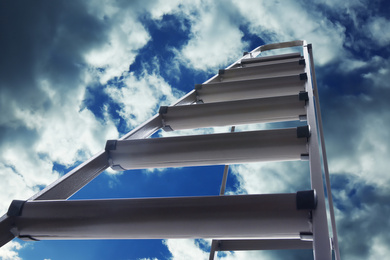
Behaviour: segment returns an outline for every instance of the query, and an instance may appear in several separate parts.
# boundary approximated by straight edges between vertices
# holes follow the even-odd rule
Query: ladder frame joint
[[[117,142],[117,140],[108,140],[106,141],[105,152],[106,150],[109,154],[109,151],[116,150]]]
[[[301,101],[305,101],[305,102],[309,101],[309,96],[307,91],[300,91],[299,94],[299,100]]]
[[[313,241],[313,233],[311,232],[300,232],[300,240],[303,241]]]
[[[301,73],[300,75],[299,73],[300,80],[305,80],[305,82],[308,78],[307,73]]]
[[[16,217],[21,216],[25,202],[27,201],[23,200],[13,200],[10,205],[7,212],[7,216],[12,217]]]
[[[159,114],[161,115],[169,113],[168,112],[168,106],[160,106],[159,110]]]
[[[318,200],[317,195],[315,190],[308,190],[304,191],[298,191],[296,194],[296,204],[297,210],[315,210],[317,206]]]
[[[304,161],[308,161],[309,159],[309,154],[307,153],[305,154],[301,154],[301,160]]]
[[[307,121],[307,115],[306,114],[304,115],[299,115],[299,121],[304,122],[302,121]]]
[[[304,125],[306,126],[298,126],[297,129],[297,138],[309,138],[311,134],[310,127],[309,125]]]

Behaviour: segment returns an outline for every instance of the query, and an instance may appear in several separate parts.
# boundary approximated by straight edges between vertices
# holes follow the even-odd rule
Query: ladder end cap
[[[317,205],[317,196],[315,190],[308,190],[304,191],[298,191],[296,194],[296,204],[297,210],[312,210],[316,209]]]
[[[297,127],[297,138],[309,138],[310,136],[310,129],[308,125],[304,126],[301,126]]]
[[[22,200],[13,200],[10,205],[7,212],[7,216],[12,217],[14,217],[21,216],[24,205],[26,201]]]
[[[159,114],[163,115],[161,114],[167,114],[168,110],[168,106],[160,106],[159,110]]]
[[[116,150],[117,140],[107,140],[105,148],[105,151]]]

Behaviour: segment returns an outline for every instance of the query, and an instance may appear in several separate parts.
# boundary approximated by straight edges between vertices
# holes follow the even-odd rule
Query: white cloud
[[[390,20],[387,19],[383,17],[375,16],[376,17],[371,17],[368,21],[365,27],[364,27],[367,34],[367,35],[371,36],[371,40],[377,45],[381,47],[384,47],[390,44],[390,32],[388,29],[390,26]]]
[[[149,35],[141,23],[137,22],[130,13],[122,12],[114,13],[115,20],[120,20],[115,22],[112,29],[109,33],[107,40],[102,46],[90,50],[85,54],[85,58],[88,64],[89,65],[97,69],[96,74],[99,76],[101,84],[106,84],[108,80],[112,79],[112,78],[121,76],[121,74],[129,69],[129,65],[134,62],[137,50],[141,48],[149,41],[150,37]]]
[[[239,183],[237,191],[239,193],[257,194],[274,193],[295,192],[299,190],[306,190],[310,189],[309,175],[308,170],[308,162],[305,161],[299,162],[285,162],[263,163],[243,164],[230,166],[233,174],[237,175]]]
[[[340,58],[343,54],[343,43],[345,39],[345,29],[342,25],[332,22],[325,17],[322,13],[305,8],[297,2],[287,1],[279,2],[259,1],[253,2],[249,5],[244,1],[233,1],[242,15],[248,22],[250,32],[258,36],[268,43],[295,40],[305,40],[309,43],[313,44],[314,55],[317,65],[323,65]]]
[[[172,14],[176,15],[178,19],[189,21],[189,40],[181,47],[174,50],[176,57],[182,65],[196,70],[205,71],[212,69],[216,70],[220,69],[239,58],[241,53],[245,50],[248,44],[242,41],[243,34],[237,25],[237,19],[235,11],[229,4],[212,1],[191,1],[193,2],[180,5],[175,2],[163,8],[154,8],[157,10],[151,12],[153,18],[160,19],[165,14]],[[188,29],[184,27],[180,29]]]
[[[12,241],[7,244],[1,247],[0,250],[0,258],[3,260],[21,260],[21,259],[17,251],[18,249],[19,251],[22,247],[18,242]]]
[[[193,259],[205,260],[209,258],[209,253],[204,251],[198,247],[200,246],[196,244],[196,240],[188,239],[167,239],[169,240],[164,240],[164,244],[165,244],[172,255],[171,260]],[[210,243],[209,241],[205,241],[203,242]]]
[[[126,86],[119,88],[113,85],[107,87],[106,92],[121,108],[119,115],[125,120],[129,127],[134,127],[150,118],[158,111],[158,107],[164,105],[169,105],[183,95],[182,92],[171,87],[160,75],[155,72],[150,74],[145,69],[141,76],[137,76],[132,72],[129,73],[123,78],[122,83]]]
[[[221,7],[225,4],[217,4],[218,2],[211,1],[209,2],[202,2],[203,9],[199,9],[199,14],[190,16],[192,15],[187,16],[191,22],[191,30],[190,39],[187,43],[181,50],[182,59],[184,63],[198,70],[217,69],[224,65],[227,65],[238,58],[243,51],[246,50],[247,45],[242,40],[243,34],[234,22],[232,16],[230,9]],[[224,8],[224,13],[220,10]]]
[[[356,95],[347,95],[336,97],[332,105],[325,111],[328,119],[327,136],[330,135],[332,139],[327,144],[330,161],[329,160],[330,171],[334,173],[349,173],[364,179],[367,183],[382,186],[387,186],[390,182],[390,178],[387,173],[389,166],[387,156],[390,151],[388,143],[384,140],[390,140],[390,135],[388,131],[390,119],[388,111],[389,104],[386,98],[390,93],[389,83],[390,77],[390,73],[388,69],[389,62],[383,58],[373,57],[370,61],[370,66],[371,70],[362,76],[363,80],[356,85],[357,89],[361,88],[363,93]]]
[[[375,237],[371,243],[371,247],[368,260],[385,259],[390,255],[390,250],[388,245],[383,238],[379,237]]]

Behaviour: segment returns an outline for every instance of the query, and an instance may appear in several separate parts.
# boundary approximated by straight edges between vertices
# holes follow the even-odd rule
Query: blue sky
[[[214,1],[210,0],[174,1],[6,1],[0,1],[0,191],[0,210],[5,213],[12,199],[26,199],[102,149],[106,140],[118,138],[155,114],[160,105],[168,105],[240,57],[243,52],[267,43],[304,39],[313,45],[335,205],[341,255],[343,259],[383,259],[390,254],[389,218],[390,212],[389,131],[390,63],[390,8],[386,1],[329,1],[321,0],[310,3],[303,1]],[[210,240],[95,241],[56,241],[24,242],[16,239],[0,250],[1,259],[207,259]],[[175,169],[134,171],[121,173],[110,171],[103,173],[75,195],[73,199],[214,195],[218,195],[223,166]],[[292,192],[306,188],[309,184],[306,164],[301,162],[235,165],[230,168],[227,190],[230,194]],[[218,255],[220,259],[313,259],[310,251],[230,252]],[[227,132],[228,127],[184,132],[184,133]],[[155,136],[167,136],[169,133],[157,132]]]

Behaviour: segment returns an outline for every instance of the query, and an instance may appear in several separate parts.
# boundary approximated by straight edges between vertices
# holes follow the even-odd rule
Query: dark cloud
[[[76,87],[81,76],[82,66],[84,65],[83,52],[101,43],[106,37],[106,25],[95,17],[89,15],[84,2],[64,1],[3,1],[0,10],[1,19],[0,28],[1,33],[0,50],[1,55],[0,66],[0,85],[2,96],[27,109],[34,109],[40,107],[45,101],[46,92],[40,88],[40,80],[47,80],[52,83],[52,86],[62,93],[61,88],[68,88]],[[2,102],[2,111],[7,110],[8,102]]]
[[[354,259],[368,259],[371,255],[373,246],[377,243],[376,239],[380,239],[384,245],[390,245],[390,236],[388,232],[390,228],[390,221],[388,217],[390,214],[390,193],[388,189],[383,189],[372,185],[368,185],[365,181],[353,175],[346,174],[332,175],[333,190],[335,198],[335,205],[340,211],[338,225],[338,232],[340,239],[341,254]]]

